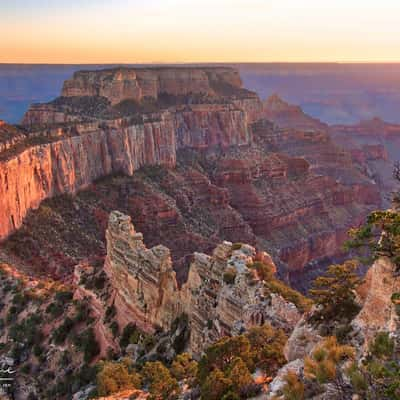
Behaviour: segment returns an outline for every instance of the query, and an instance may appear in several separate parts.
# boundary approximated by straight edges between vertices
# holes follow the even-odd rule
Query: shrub
[[[20,369],[20,371],[24,374],[29,374],[31,369],[31,365],[28,363],[24,364]]]
[[[62,315],[64,311],[64,305],[58,302],[55,302],[51,303],[47,306],[46,311],[47,314],[51,314],[53,318],[56,318]]]
[[[254,382],[250,373],[245,363],[240,357],[236,357],[232,362],[230,367],[229,378],[232,382],[232,385],[234,389],[235,393],[240,393],[246,388],[253,384]]]
[[[350,380],[355,392],[361,396],[361,398],[369,399],[400,400],[400,361],[395,350],[395,344],[394,340],[390,338],[387,332],[381,332],[376,335],[374,340],[369,347],[369,354],[361,364],[353,363],[347,371]]]
[[[55,294],[55,300],[60,303],[62,304],[69,303],[71,300],[72,302],[73,294],[73,293],[69,291],[60,291]]]
[[[84,360],[87,364],[100,352],[100,348],[95,338],[94,332],[93,328],[89,328],[84,332],[76,338],[75,343],[80,350],[84,352]]]
[[[211,372],[207,377],[201,387],[201,393],[202,399],[214,400],[218,400],[223,399],[225,395],[227,396],[232,386],[232,381],[224,375],[224,373],[219,369],[217,368]]]
[[[115,306],[114,305],[110,305],[112,306],[107,307],[105,314],[105,321],[109,321],[115,316],[116,312]]]
[[[120,345],[122,348],[126,348],[130,343],[135,344],[139,342],[140,338],[140,332],[134,323],[130,323],[124,327],[120,341]]]
[[[188,353],[183,353],[178,355],[177,355],[171,366],[171,372],[174,377],[179,381],[185,379],[193,380],[196,376],[198,367],[196,360],[195,362]]]
[[[293,371],[289,371],[286,375],[284,379],[285,380],[285,384],[282,390],[283,395],[285,400],[305,400],[305,387],[303,382],[299,378]]]
[[[119,331],[119,327],[117,322],[115,321],[114,321],[110,324],[110,328],[112,333],[114,337],[114,339],[117,335]]]
[[[98,394],[101,396],[106,396],[122,390],[129,389],[140,388],[141,382],[141,377],[137,372],[133,370],[129,371],[127,364],[119,362],[106,362],[101,365],[101,369],[97,376],[97,382]]]
[[[387,359],[391,357],[394,353],[395,343],[394,339],[390,338],[388,332],[379,332],[375,337],[374,341],[371,344],[369,349],[372,356],[382,359]]]
[[[272,292],[280,295],[286,300],[294,304],[301,313],[303,313],[310,310],[312,305],[313,304],[311,300],[304,296],[300,293],[286,285],[282,282],[275,278],[273,278],[265,282],[266,287]]]
[[[400,317],[400,294],[399,292],[397,293],[393,293],[391,297],[391,300],[395,307],[396,312]]]
[[[305,362],[304,371],[305,375],[308,379],[315,380],[320,384],[324,384],[330,382],[335,382],[340,376],[340,369],[342,361],[354,359],[355,355],[355,351],[351,346],[341,345],[338,343],[336,337],[332,336],[325,339],[313,352],[311,357],[305,357]]]
[[[74,323],[80,323],[86,321],[89,323],[90,320],[89,317],[90,312],[88,304],[85,302],[79,302],[75,304],[76,315],[75,313],[74,318]]]
[[[236,393],[233,391],[229,391],[228,393],[224,394],[221,400],[240,400],[241,397]]]
[[[225,271],[223,275],[223,279],[225,283],[230,284],[234,284],[237,273],[236,269],[233,267],[228,267]]]
[[[144,366],[142,372],[143,377],[149,386],[149,390],[151,394],[150,399],[176,399],[178,395],[179,391],[179,386],[177,380],[173,378],[168,369],[160,362],[156,361],[157,362],[147,362]]]
[[[260,327],[252,327],[246,335],[250,343],[253,360],[256,366],[262,369],[269,374],[275,374],[278,369],[285,364],[286,360],[284,356],[284,347],[288,338],[281,329],[274,329],[270,324],[266,324]]]
[[[55,343],[59,345],[64,343],[67,337],[70,333],[74,325],[74,321],[70,318],[66,317],[64,321],[54,332],[52,338]]]
[[[221,371],[226,371],[231,365],[232,360],[237,357],[240,357],[245,362],[247,367],[252,370],[253,368],[253,361],[251,351],[250,342],[248,338],[243,335],[232,337],[225,337],[221,339],[207,348],[204,355],[201,359],[198,366],[198,377],[201,384],[203,384],[208,375],[215,369],[219,369]]]
[[[33,353],[36,357],[40,357],[41,356],[43,352],[43,348],[40,345],[36,344],[35,344],[33,348]]]
[[[41,321],[41,317],[38,315],[31,314],[19,324],[14,325],[10,329],[9,335],[15,342],[24,343],[29,346],[39,343],[43,338],[42,332],[40,330],[39,325]]]
[[[69,365],[71,361],[71,357],[68,351],[66,349],[61,355],[59,359],[58,363],[60,367],[65,367]]]

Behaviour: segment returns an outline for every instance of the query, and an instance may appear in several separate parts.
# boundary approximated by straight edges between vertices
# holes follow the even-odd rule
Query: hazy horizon
[[[213,65],[233,66],[239,70],[245,87],[256,92],[264,99],[273,93],[277,93],[288,102],[301,106],[305,112],[329,124],[344,123],[355,123],[378,116],[389,122],[400,123],[399,113],[400,105],[400,63],[386,64],[292,63],[214,63]],[[0,64],[0,118],[12,123],[18,123],[31,103],[51,101],[60,95],[63,82],[78,70],[91,70],[116,66],[156,66],[156,64],[116,64]],[[192,63],[188,65],[204,65],[197,63]]]

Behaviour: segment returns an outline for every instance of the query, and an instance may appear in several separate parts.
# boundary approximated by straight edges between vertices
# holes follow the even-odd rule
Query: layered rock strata
[[[377,185],[354,161],[351,154],[334,144],[321,124],[296,109],[290,113],[292,119],[285,128],[273,126],[265,117],[273,118],[276,111],[281,121],[288,105],[276,99],[264,108],[258,97],[242,88],[236,72],[227,68],[123,69],[78,73],[65,87],[63,96],[50,103],[32,106],[24,118],[23,136],[0,154],[0,239],[5,238],[20,227],[27,213],[44,199],[66,193],[74,193],[106,175],[122,173],[130,176],[143,167],[153,168],[153,173],[134,181],[146,189],[140,193],[127,183],[118,188],[118,196],[107,194],[116,200],[120,209],[134,217],[151,244],[164,243],[171,249],[179,279],[184,280],[188,270],[187,266],[194,249],[209,252],[217,240],[244,241],[273,253],[282,271],[287,264],[291,271],[301,271],[310,263],[340,256],[347,230],[361,221],[371,210],[379,207],[381,200]],[[96,205],[96,218],[111,211],[108,198]],[[179,237],[179,244],[174,243],[169,237]],[[157,173],[153,166],[161,166]]]
[[[25,116],[23,121],[27,131],[22,135],[0,135],[0,240],[20,227],[27,212],[46,198],[65,193],[74,193],[100,177],[115,173],[133,174],[138,168],[148,165],[161,165],[174,168],[176,161],[176,151],[181,148],[192,148],[211,151],[231,146],[248,146],[252,139],[248,125],[256,116],[261,104],[256,96],[242,88],[240,78],[235,70],[223,68],[204,68],[127,69],[123,68],[97,72],[77,72],[73,79],[65,83],[61,98],[52,103],[32,106]],[[188,104],[188,98],[183,99],[184,104],[171,107],[155,104],[150,112],[129,102],[128,112],[117,118],[113,105],[125,100],[146,102],[149,97],[156,101],[160,94],[171,97],[174,102],[179,95],[200,96],[195,104]],[[103,119],[102,106],[112,109],[111,117]]]
[[[107,234],[107,254],[105,269],[114,290],[114,303],[120,325],[124,326],[130,322],[135,322],[141,329],[152,333],[157,326],[165,330],[171,329],[172,322],[184,312],[187,316],[191,332],[189,349],[195,354],[200,354],[206,345],[218,340],[222,336],[239,334],[252,326],[261,325],[267,322],[284,329],[291,330],[302,316],[295,305],[287,301],[277,293],[267,294],[263,283],[251,267],[256,259],[256,251],[253,247],[243,244],[233,245],[229,242],[224,242],[216,247],[211,256],[196,252],[190,267],[188,281],[179,290],[172,266],[169,249],[160,245],[147,250],[142,235],[134,230],[129,217],[119,212],[112,212],[110,216]],[[270,257],[266,254],[262,254],[257,257],[276,269]],[[232,279],[226,278],[228,273],[232,273]]]
[[[117,317],[123,326],[134,320],[140,328],[146,331],[152,331],[157,325],[167,331],[174,320],[181,312],[180,304],[177,297],[178,287],[172,263],[169,249],[161,245],[147,249],[143,242],[143,234],[135,232],[129,216],[116,212],[110,213],[109,224],[106,235],[107,241],[107,257],[105,263],[105,270],[115,291],[114,305],[118,313]]]
[[[162,94],[167,94],[175,96],[199,93],[210,95],[215,95],[225,88],[233,90],[241,87],[242,83],[238,72],[230,68],[207,68],[173,67],[163,68],[121,68],[99,71],[80,71],[75,73],[72,79],[65,81],[61,96],[68,97],[99,96],[107,98],[112,104],[116,104],[124,100],[129,99],[140,101],[145,98],[157,98]]]
[[[159,164],[169,166],[175,165],[175,137],[172,122],[168,117],[158,122],[148,123],[141,125],[108,127],[104,129],[96,128],[83,134],[65,138],[41,145],[28,147],[18,154],[0,162],[0,238],[4,238],[11,232],[20,227],[26,214],[30,209],[35,208],[46,198],[65,193],[74,193],[79,189],[87,186],[100,177],[118,172],[131,174],[143,165]]]
[[[393,165],[399,161],[400,147],[400,125],[392,124],[385,122],[378,118],[367,121],[363,121],[356,125],[340,125],[332,126],[329,131],[331,136],[335,142],[339,144],[349,151],[352,156],[353,160],[363,166],[364,173],[369,176],[376,182],[380,189],[385,207],[390,207],[390,201],[392,192],[398,189],[398,184],[393,176]]]

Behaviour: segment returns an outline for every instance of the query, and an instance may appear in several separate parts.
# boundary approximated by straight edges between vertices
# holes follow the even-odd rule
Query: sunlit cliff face
[[[111,3],[100,0],[69,1],[63,0],[52,3],[42,0],[13,1],[5,0],[0,6],[1,17],[0,36],[7,39],[0,42],[0,62],[77,63],[166,62],[309,61],[400,61],[400,54],[395,51],[400,45],[400,4],[394,0],[382,0],[379,4],[372,0],[338,0],[329,4],[315,0],[283,0],[279,2],[262,0],[205,0],[201,1],[167,0],[117,0]]]

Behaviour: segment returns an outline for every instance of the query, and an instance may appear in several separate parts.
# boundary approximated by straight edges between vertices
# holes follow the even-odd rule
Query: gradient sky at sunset
[[[33,63],[98,63],[205,62],[336,61],[348,62],[353,61],[375,62],[384,61],[400,61],[400,0],[394,0],[204,0],[0,0],[0,62]]]

